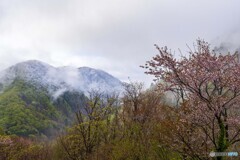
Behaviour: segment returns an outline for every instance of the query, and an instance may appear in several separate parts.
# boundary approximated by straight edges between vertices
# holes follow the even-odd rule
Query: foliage
[[[87,102],[81,106],[79,111],[76,112],[76,116],[77,124],[72,127],[68,132],[68,135],[59,138],[59,143],[60,143],[70,159],[88,159],[92,157],[92,153],[96,151],[97,146],[99,146],[102,141],[108,141],[108,129],[111,119],[112,114],[116,111],[117,99],[116,95],[110,96],[94,91],[89,94],[89,98]]]
[[[19,137],[7,136],[1,136],[10,145],[1,145],[2,147],[1,151],[3,156],[5,155],[5,159],[43,159],[64,160],[68,159],[73,160],[93,160],[97,159],[112,160],[112,159],[119,160],[123,159],[150,160],[158,159],[173,160],[179,160],[183,158],[183,154],[174,149],[174,145],[177,145],[171,140],[176,140],[174,136],[178,133],[177,127],[180,122],[177,114],[175,108],[167,106],[164,102],[164,96],[154,87],[145,91],[142,84],[136,83],[127,84],[121,103],[116,95],[109,96],[98,92],[91,93],[87,101],[85,101],[76,113],[76,122],[73,126],[69,128],[65,134],[58,137],[56,141],[54,139],[50,145],[45,142],[41,143],[32,141],[31,139],[24,139]],[[45,155],[48,157],[41,158]]]
[[[145,68],[149,70],[145,73],[155,76],[157,81],[163,80],[165,83],[159,83],[159,89],[166,91],[172,91],[178,94],[181,99],[182,105],[189,111],[185,114],[184,109],[179,112],[182,123],[179,124],[178,128],[182,128],[184,126],[183,132],[193,133],[196,137],[190,141],[185,141],[187,140],[180,135],[179,137],[178,146],[185,145],[189,150],[181,150],[184,152],[192,156],[201,159],[208,156],[207,154],[214,150],[218,152],[223,152],[232,147],[236,143],[240,142],[240,120],[239,116],[240,94],[240,81],[239,76],[240,70],[240,66],[238,54],[219,55],[209,49],[209,44],[202,40],[198,40],[195,51],[190,51],[189,57],[183,57],[179,60],[175,59],[171,53],[167,48],[160,48],[156,45],[159,54],[154,57],[153,60],[147,62]],[[201,153],[194,151],[194,147],[198,143],[202,144],[199,149],[203,151]],[[192,137],[188,133],[187,137]],[[221,160],[221,157],[216,158]]]
[[[65,101],[64,97],[60,97],[61,102],[65,102],[66,105],[62,106],[58,105],[57,100],[54,103],[50,95],[45,88],[39,86],[35,86],[30,83],[18,79],[13,82],[13,84],[5,89],[3,93],[0,96],[0,127],[2,127],[5,133],[9,135],[13,135],[13,134],[26,137],[33,136],[42,138],[46,136],[50,137],[56,135],[65,125],[70,125],[73,119],[72,116],[74,112],[72,108],[73,108],[73,104],[69,104]],[[71,100],[80,98],[77,96],[71,99]],[[69,106],[68,112],[65,112],[67,107],[65,106]],[[79,97],[83,99],[86,97]]]
[[[51,151],[50,147],[48,145],[44,144],[38,144],[34,143],[29,140],[22,138],[14,136],[0,136],[0,159],[3,160],[43,160],[50,159]]]
[[[174,152],[161,146],[161,142],[158,136],[160,126],[157,122],[164,117],[160,116],[165,107],[162,103],[163,99],[161,94],[153,88],[147,91],[143,91],[143,84],[132,83],[125,86],[126,91],[120,107],[118,102],[117,97],[113,96],[104,96],[98,93],[92,93],[86,105],[81,107],[83,109],[76,114],[78,122],[76,125],[70,128],[65,136],[59,137],[58,144],[63,152],[59,153],[58,158],[61,159],[69,159],[73,160],[84,159],[105,159],[103,160],[111,159],[120,160],[122,159],[151,160],[163,158],[168,159],[181,159],[181,156]]]

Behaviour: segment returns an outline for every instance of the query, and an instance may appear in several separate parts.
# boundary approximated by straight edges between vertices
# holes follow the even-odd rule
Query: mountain
[[[22,62],[8,68],[0,73],[0,85],[5,87],[12,83],[16,78],[18,78],[36,85],[46,87],[54,96],[58,95],[64,91],[71,90],[75,90],[81,92],[86,93],[92,90],[100,90],[108,93],[117,91],[120,92],[122,91],[122,82],[116,78],[109,74],[103,71],[87,67],[76,68],[70,67],[59,67],[57,68],[42,62],[34,60],[29,60],[31,61]]]
[[[73,123],[76,111],[80,109],[86,102],[88,98],[87,93],[94,89],[103,92],[111,94],[113,92],[122,92],[122,82],[104,71],[86,67],[77,68],[69,67],[59,67],[57,68],[45,63],[35,60],[31,60],[14,65],[0,72],[0,129],[2,128],[6,134],[14,134],[27,137],[50,137],[55,135],[65,127]]]

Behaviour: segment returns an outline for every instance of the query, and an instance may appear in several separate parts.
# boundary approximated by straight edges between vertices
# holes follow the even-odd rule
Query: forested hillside
[[[74,118],[74,113],[77,107],[81,105],[84,101],[85,97],[83,94],[77,93],[71,93],[67,92],[59,97],[55,101],[44,87],[34,86],[19,79],[16,79],[11,85],[6,88],[2,94],[0,94],[0,116],[1,114],[0,124],[1,128],[5,131],[6,134],[12,135],[12,134],[20,136],[29,137],[36,136],[38,137],[47,136],[47,137],[55,135],[61,131],[66,126],[71,124]]]

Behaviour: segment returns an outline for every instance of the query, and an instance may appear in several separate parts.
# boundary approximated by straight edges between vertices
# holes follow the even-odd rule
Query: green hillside
[[[6,134],[12,135],[13,134],[26,137],[30,137],[34,136],[41,137],[49,137],[53,136],[66,126],[71,124],[73,117],[74,110],[81,105],[79,104],[85,99],[84,94],[67,92],[61,96],[56,100],[54,102],[46,89],[42,87],[30,84],[18,79],[13,82],[12,85],[5,89],[3,93],[0,96],[0,128],[2,128]]]

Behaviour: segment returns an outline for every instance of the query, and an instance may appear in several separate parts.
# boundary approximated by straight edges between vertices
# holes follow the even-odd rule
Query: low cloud
[[[240,52],[240,31],[239,27],[237,28],[233,29],[235,30],[230,30],[229,32],[222,36],[218,38],[213,41],[213,45],[215,45],[214,49],[215,51],[223,54],[227,54],[228,52],[233,53],[237,52],[236,51]],[[239,25],[237,26],[240,26],[240,22]]]
[[[58,86],[60,84],[64,87],[62,88],[69,87],[73,89],[81,88],[82,85],[83,87],[83,81],[80,74],[79,73],[78,69],[73,67],[60,67],[58,68],[50,68],[47,73],[46,76],[47,79],[44,80],[50,83],[50,84],[54,84]]]
[[[52,96],[54,100],[55,100],[65,92],[68,90],[66,88],[62,88],[60,89],[59,89],[56,91],[52,93]]]
[[[229,41],[235,43],[232,48],[238,47],[239,27],[240,12],[239,8],[240,4],[239,0],[214,0],[210,1],[204,0],[200,1],[190,0],[175,1],[175,0],[162,1],[156,0],[149,1],[143,0],[104,0],[100,1],[94,0],[37,0],[33,1],[29,0],[1,0],[0,5],[0,57],[1,61],[0,68],[5,68],[16,63],[24,60],[35,59],[41,60],[56,66],[71,65],[75,67],[88,66],[105,70],[124,81],[130,77],[134,80],[144,81],[147,83],[151,83],[151,77],[146,76],[138,66],[143,64],[157,53],[153,45],[156,43],[160,46],[167,46],[177,51],[179,47],[184,52],[188,50],[185,44],[191,45],[198,37],[203,38],[216,46]],[[233,35],[234,39],[228,38],[229,32]]]

